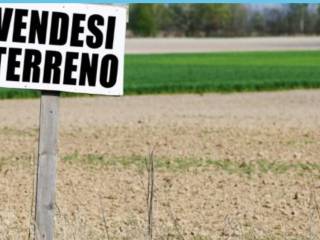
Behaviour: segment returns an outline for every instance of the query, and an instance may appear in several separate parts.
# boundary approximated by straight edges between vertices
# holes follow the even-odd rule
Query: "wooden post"
[[[35,216],[35,238],[38,240],[52,240],[54,235],[54,213],[55,201],[56,179],[56,164],[58,156],[58,130],[59,108],[59,92],[42,91],[41,95],[40,112],[40,127],[39,140],[38,155],[37,170],[36,193]]]

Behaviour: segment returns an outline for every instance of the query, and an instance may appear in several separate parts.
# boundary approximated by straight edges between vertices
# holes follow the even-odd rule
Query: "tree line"
[[[227,37],[244,36],[264,36],[269,35],[273,36],[280,35],[313,35],[320,34],[320,5],[300,4],[284,4],[266,8],[256,9],[244,4],[134,4],[130,6],[129,35],[146,37],[163,36],[188,37],[206,37],[223,36]]]

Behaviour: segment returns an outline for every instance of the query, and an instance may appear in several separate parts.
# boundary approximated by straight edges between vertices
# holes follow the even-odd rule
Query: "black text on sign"
[[[0,87],[49,90],[108,95],[123,95],[123,88],[124,48],[126,23],[126,9],[121,7],[101,5],[67,4],[1,4],[0,9]]]

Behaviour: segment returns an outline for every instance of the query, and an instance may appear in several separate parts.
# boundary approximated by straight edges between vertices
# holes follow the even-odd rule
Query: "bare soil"
[[[144,167],[144,160],[154,148],[156,161],[154,224],[155,239],[317,239],[320,235],[320,211],[318,200],[320,196],[320,110],[320,90],[300,91],[261,93],[186,95],[132,96],[117,98],[101,97],[61,99],[60,142],[60,159],[58,165],[58,177],[56,213],[56,239],[145,239],[147,210],[146,205],[147,173]],[[27,239],[32,225],[32,205],[38,132],[39,100],[5,100],[0,103],[0,239]]]
[[[310,37],[299,36],[295,37],[253,37],[231,38],[130,38],[126,40],[126,52],[129,53],[139,54],[162,53],[183,53],[214,52],[228,52],[251,51],[284,51],[293,50],[297,51],[302,50],[320,50],[320,37]]]

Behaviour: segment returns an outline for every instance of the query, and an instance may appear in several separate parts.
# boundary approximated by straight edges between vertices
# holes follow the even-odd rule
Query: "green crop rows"
[[[316,88],[320,87],[320,52],[316,51],[302,51],[300,52],[254,52],[232,53],[177,54],[126,55],[125,64],[125,94],[145,94],[168,93],[194,93],[217,92],[261,91],[303,88]],[[39,95],[38,91],[18,90],[6,89],[2,88],[0,91],[0,98],[19,98],[36,97]]]

